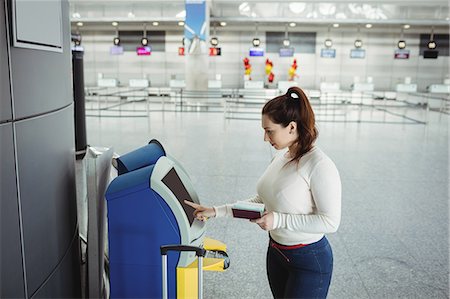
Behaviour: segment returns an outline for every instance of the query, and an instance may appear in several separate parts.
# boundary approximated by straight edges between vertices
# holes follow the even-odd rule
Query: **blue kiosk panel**
[[[137,149],[131,152],[124,155],[117,159],[118,165],[118,174],[120,175],[146,166],[155,164],[160,157],[166,155],[165,151],[162,145],[156,140],[152,139],[147,145]]]
[[[110,272],[111,298],[162,298],[162,265],[160,251],[160,246],[164,244],[179,244],[181,239],[177,222],[172,211],[160,195],[150,188],[150,179],[155,165],[151,165],[124,174],[117,177],[112,181],[106,193],[108,204],[109,244]],[[179,253],[171,252],[168,256],[168,276],[169,298],[176,298],[176,267],[179,257]]]

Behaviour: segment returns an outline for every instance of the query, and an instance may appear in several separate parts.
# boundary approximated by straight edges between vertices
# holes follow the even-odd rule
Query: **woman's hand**
[[[263,230],[268,231],[273,230],[274,218],[273,212],[264,212],[262,217],[257,219],[250,220],[250,221],[259,225]]]
[[[215,217],[216,215],[214,208],[210,207],[206,207],[186,200],[184,200],[184,203],[190,206],[195,209],[194,213],[193,214],[195,218],[202,221],[206,221],[207,219],[211,217]]]

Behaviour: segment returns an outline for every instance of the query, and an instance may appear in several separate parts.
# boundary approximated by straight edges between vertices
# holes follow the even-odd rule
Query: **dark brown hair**
[[[316,139],[317,139],[318,133],[315,123],[315,116],[309,101],[303,90],[297,87],[291,87],[285,94],[272,99],[265,104],[262,110],[262,114],[268,116],[273,123],[282,125],[283,127],[287,127],[291,121],[296,122],[298,136],[296,149],[295,153],[291,153],[292,159],[290,162],[299,162],[301,157],[311,150]]]

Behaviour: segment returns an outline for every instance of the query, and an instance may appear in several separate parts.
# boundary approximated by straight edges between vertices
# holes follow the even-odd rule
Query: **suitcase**
[[[201,299],[203,298],[203,259],[206,254],[206,250],[203,248],[194,246],[184,245],[164,245],[160,247],[162,259],[162,289],[163,299],[168,299],[168,294],[167,271],[167,255],[168,251],[179,251],[177,252],[186,251],[195,251],[196,255],[198,259],[198,298]]]

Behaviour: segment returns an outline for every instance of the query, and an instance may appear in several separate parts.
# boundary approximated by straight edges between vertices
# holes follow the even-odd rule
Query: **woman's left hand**
[[[263,216],[261,218],[250,220],[250,221],[259,225],[263,230],[268,231],[272,230],[273,228],[274,217],[273,212],[264,212]]]

